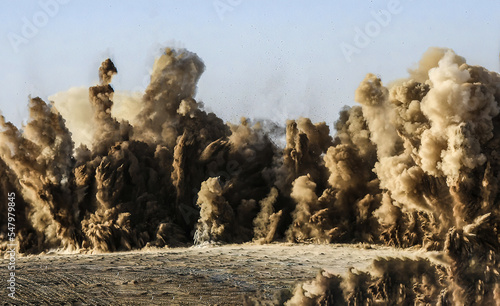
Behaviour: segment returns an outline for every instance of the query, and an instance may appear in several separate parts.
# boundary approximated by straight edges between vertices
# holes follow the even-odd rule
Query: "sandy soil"
[[[214,305],[242,305],[244,295],[254,296],[258,295],[270,301],[274,294],[283,289],[292,289],[297,282],[313,279],[321,267],[330,272],[344,274],[349,266],[365,270],[374,258],[388,256],[406,256],[412,258],[421,255],[420,251],[399,250],[383,247],[373,247],[358,245],[297,245],[283,244],[261,245],[244,244],[240,245],[207,246],[92,255],[76,254],[58,254],[21,257],[17,259],[16,272],[16,301],[7,296],[7,260],[2,258],[0,278],[3,287],[0,294],[0,300],[19,305],[29,304],[42,305]]]

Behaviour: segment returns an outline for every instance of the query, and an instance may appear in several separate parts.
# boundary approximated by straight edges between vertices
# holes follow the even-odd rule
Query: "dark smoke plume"
[[[196,100],[196,85],[206,67],[197,55],[188,51],[167,49],[155,62],[149,86],[142,95],[114,91],[111,80],[118,70],[109,58],[99,68],[100,83],[85,91],[74,89],[55,95],[55,101],[48,103],[39,98],[29,98],[30,120],[20,129],[1,117],[0,146],[1,195],[0,216],[5,221],[7,193],[16,192],[19,253],[38,253],[54,249],[83,252],[101,252],[204,243],[271,242],[275,241],[333,243],[365,242],[398,247],[415,247],[440,252],[440,262],[394,258],[376,260],[370,272],[350,271],[346,278],[321,272],[313,283],[299,286],[289,304],[469,304],[490,305],[500,297],[499,189],[500,175],[500,75],[478,66],[472,66],[451,50],[431,47],[408,77],[386,85],[376,75],[368,74],[354,94],[358,106],[343,108],[333,130],[324,122],[314,123],[306,117],[287,121],[285,126],[243,118],[239,124],[225,123],[214,114],[204,111],[202,102]],[[275,144],[273,137],[285,134],[284,148]],[[7,226],[1,221],[2,236]]]

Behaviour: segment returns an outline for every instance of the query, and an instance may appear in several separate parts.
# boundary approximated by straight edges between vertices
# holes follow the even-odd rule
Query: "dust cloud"
[[[423,56],[417,68],[409,71],[408,77],[386,85],[376,75],[368,74],[355,92],[356,106],[343,108],[331,131],[326,122],[314,123],[305,117],[287,121],[284,125],[242,118],[240,124],[231,124],[204,110],[203,103],[195,99],[197,83],[205,68],[201,59],[190,51],[168,49],[155,61],[149,86],[143,94],[114,92],[111,79],[120,70],[107,58],[99,69],[100,83],[85,90],[73,88],[53,96],[51,102],[29,97],[30,120],[21,129],[0,117],[1,220],[6,220],[7,193],[16,191],[17,240],[19,253],[42,253],[52,249],[92,253],[208,243],[270,243],[274,241],[325,243],[371,243],[403,248],[413,247],[439,252],[439,260],[394,258],[376,259],[369,272],[352,270],[342,277],[321,271],[315,280],[298,285],[287,305],[422,304],[464,304],[491,305],[500,299],[499,181],[500,174],[500,75],[478,66],[472,66],[450,49],[431,48]],[[276,134],[286,137],[284,148],[276,143]],[[1,223],[2,233],[6,233],[6,223]]]

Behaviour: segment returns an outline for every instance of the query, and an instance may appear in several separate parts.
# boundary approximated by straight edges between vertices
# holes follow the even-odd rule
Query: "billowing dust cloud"
[[[408,77],[386,86],[376,75],[368,74],[354,94],[358,106],[344,108],[332,131],[326,123],[314,123],[306,117],[287,121],[285,126],[243,118],[239,124],[225,123],[214,114],[203,111],[203,104],[195,99],[197,82],[204,70],[204,64],[196,54],[183,50],[167,50],[155,62],[149,86],[143,94],[114,93],[112,78],[119,70],[109,58],[99,68],[100,84],[85,90],[75,88],[53,96],[54,102],[46,102],[39,98],[29,98],[30,121],[20,129],[1,118],[0,148],[1,194],[0,218],[6,221],[7,193],[15,191],[19,253],[38,253],[53,249],[86,252],[106,252],[156,247],[210,243],[271,242],[276,241],[330,243],[364,242],[404,248],[417,247],[440,252],[440,260],[391,258],[375,260],[370,273],[352,270],[344,278],[322,271],[315,280],[297,286],[288,305],[343,304],[468,304],[491,305],[500,299],[499,181],[500,177],[500,74],[472,65],[449,49],[430,48]],[[282,131],[286,134],[286,144],[283,149],[272,140]],[[1,224],[2,233],[6,233],[6,223]]]

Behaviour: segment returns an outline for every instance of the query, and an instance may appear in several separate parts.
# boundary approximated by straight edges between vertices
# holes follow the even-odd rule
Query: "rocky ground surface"
[[[333,273],[344,274],[349,267],[367,269],[374,258],[389,256],[405,256],[410,258],[422,255],[420,251],[403,250],[363,245],[306,245],[276,244],[266,245],[244,244],[242,245],[202,246],[101,254],[49,254],[33,256],[18,257],[16,263],[16,299],[7,297],[8,259],[2,259],[0,277],[3,288],[0,292],[0,299],[6,305],[168,305],[242,305],[245,295],[271,301],[274,295],[286,289],[293,289],[297,283],[314,278],[321,268]]]

